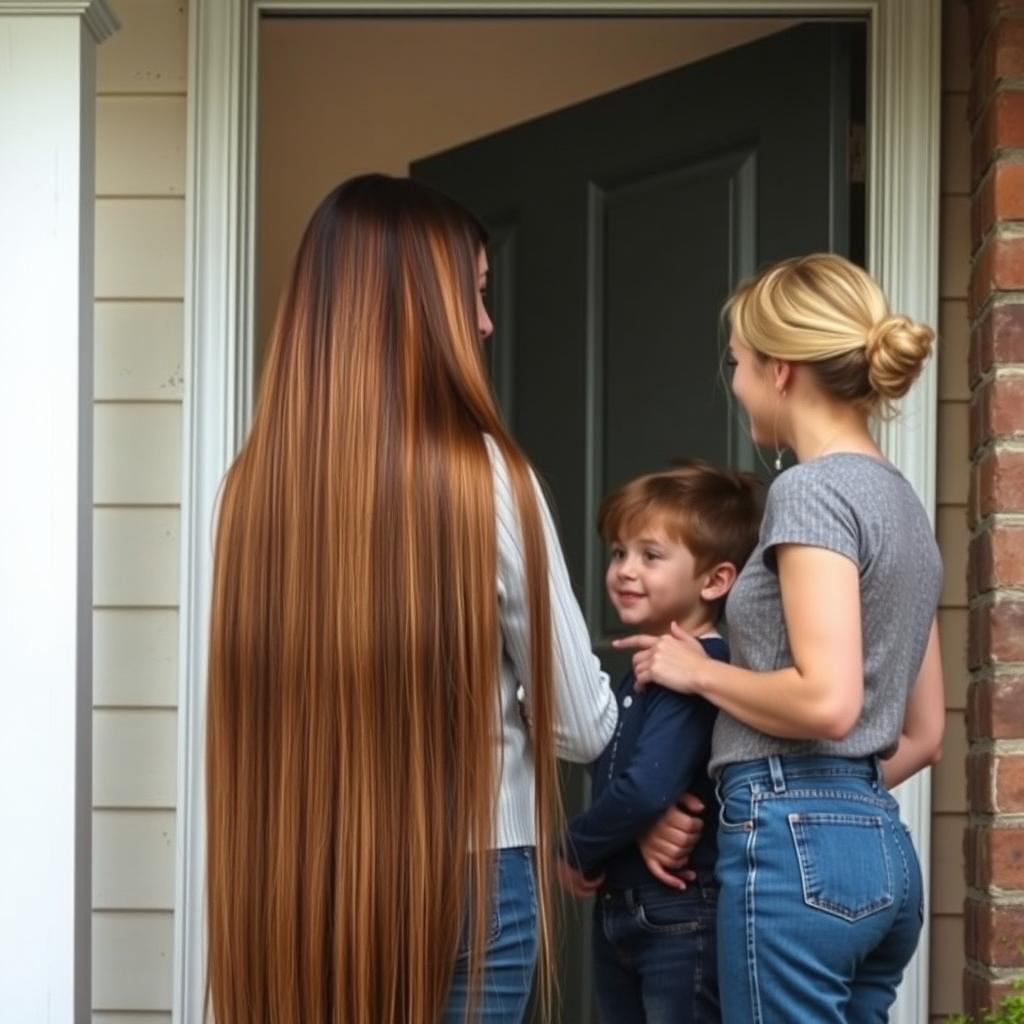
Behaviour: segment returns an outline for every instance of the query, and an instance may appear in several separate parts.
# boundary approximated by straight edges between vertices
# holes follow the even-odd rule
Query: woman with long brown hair
[[[326,196],[306,229],[271,337],[251,434],[224,481],[217,532],[207,726],[209,1001],[216,1024],[363,1024],[522,1020],[539,947],[542,966],[551,956],[551,852],[559,831],[556,757],[589,762],[614,730],[616,709],[572,592],[551,519],[528,463],[503,426],[486,377],[480,346],[491,328],[479,293],[486,275],[485,232],[461,206],[414,182],[374,175],[349,180]]]

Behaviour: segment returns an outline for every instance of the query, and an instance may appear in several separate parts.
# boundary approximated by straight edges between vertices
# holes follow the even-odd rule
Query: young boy
[[[652,1024],[671,1021],[710,1022],[719,1020],[715,942],[716,885],[714,881],[717,811],[713,787],[706,773],[715,708],[699,697],[674,693],[655,685],[637,692],[631,671],[616,688],[620,722],[607,748],[593,765],[592,804],[570,822],[560,872],[565,887],[579,896],[597,890],[593,938],[594,974],[600,1016],[605,1024]],[[611,550],[605,586],[619,617],[630,632],[667,633],[673,621],[700,640],[709,656],[728,661],[728,650],[716,627],[728,591],[757,541],[761,515],[761,485],[753,475],[720,470],[698,461],[631,480],[603,501],[597,528]],[[685,791],[696,795],[706,807],[704,829],[687,865],[695,877],[683,888],[671,888],[657,880],[646,867],[636,841]]]

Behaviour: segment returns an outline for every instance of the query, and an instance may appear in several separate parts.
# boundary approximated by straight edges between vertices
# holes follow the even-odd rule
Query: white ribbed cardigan
[[[520,523],[504,460],[492,438],[486,438],[493,469],[498,551],[497,586],[501,635],[500,692],[501,735],[501,770],[496,823],[496,847],[531,846],[535,841],[534,812],[534,766],[531,742],[518,695],[521,686],[527,710],[530,699],[528,636],[528,601]],[[534,483],[547,549],[552,627],[557,755],[564,760],[583,763],[593,761],[610,740],[617,722],[617,705],[608,680],[592,650],[586,624],[574,594],[551,514],[535,478]]]

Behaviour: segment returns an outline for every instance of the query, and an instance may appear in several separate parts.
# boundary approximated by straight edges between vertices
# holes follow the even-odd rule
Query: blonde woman
[[[326,196],[306,228],[272,334],[251,433],[224,483],[216,541],[207,726],[209,1001],[217,1024],[456,1024],[465,1020],[520,1024],[538,956],[550,967],[552,845],[559,833],[556,756],[586,762],[600,753],[616,726],[616,704],[591,649],[549,515],[528,462],[500,422],[480,348],[492,328],[481,298],[487,272],[484,230],[461,206],[414,182],[375,175],[349,180]]]
[[[906,479],[883,456],[869,431],[869,415],[908,392],[931,348],[932,330],[890,312],[883,293],[866,272],[836,255],[819,254],[783,261],[741,285],[730,299],[732,390],[748,414],[755,443],[793,450],[799,464],[778,474],[769,491],[759,543],[730,593],[726,613],[733,665],[708,660],[699,646],[682,634],[629,638],[637,679],[704,696],[719,707],[710,770],[717,776],[720,801],[718,942],[723,1015],[726,1022],[883,1022],[918,939],[923,912],[921,876],[915,852],[889,789],[939,757],[943,725],[942,678],[935,620],[942,568],[927,514]],[[651,837],[647,852],[664,859],[665,834]]]

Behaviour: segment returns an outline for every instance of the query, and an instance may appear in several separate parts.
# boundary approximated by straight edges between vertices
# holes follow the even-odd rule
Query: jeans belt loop
[[[774,793],[779,794],[786,791],[786,782],[782,767],[781,758],[777,755],[773,755],[768,757],[768,762],[773,790]]]
[[[874,772],[874,776],[872,780],[873,787],[876,791],[880,791],[884,789],[884,777],[881,760],[877,755],[873,755],[871,759]]]

